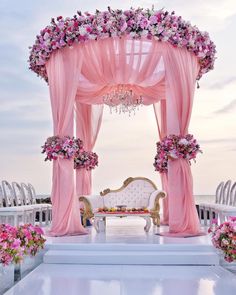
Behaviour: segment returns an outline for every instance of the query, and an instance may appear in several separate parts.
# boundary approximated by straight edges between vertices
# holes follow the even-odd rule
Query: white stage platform
[[[59,237],[47,237],[47,252],[44,257],[44,262],[4,295],[76,295],[80,294],[85,295],[177,295],[235,295],[236,285],[236,276],[219,266],[219,258],[211,244],[209,235],[187,238],[172,238],[155,235],[157,228],[152,228],[148,234],[143,229],[144,221],[139,218],[121,219],[116,218],[108,221],[106,233],[98,233],[90,227],[90,234],[81,236]],[[165,226],[159,230],[168,230]]]
[[[206,266],[167,266],[121,265],[85,265],[63,264],[42,264],[10,290],[4,295],[92,295],[176,295],[235,295],[236,285],[236,278],[234,275],[220,267]]]
[[[106,233],[97,233],[92,226],[90,229],[90,234],[81,236],[59,237],[47,237],[47,246],[48,251],[44,257],[44,263],[61,264],[95,264],[99,265],[103,264],[107,265],[111,264],[132,265],[219,265],[219,259],[212,245],[208,235],[204,236],[184,238],[161,237],[155,234],[159,231],[158,227],[153,227],[148,234],[143,229],[145,222],[139,218],[128,219],[124,218],[108,219]],[[167,227],[161,227],[160,230],[168,230]]]

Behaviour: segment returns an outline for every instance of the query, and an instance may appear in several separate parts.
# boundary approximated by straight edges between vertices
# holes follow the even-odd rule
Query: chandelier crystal
[[[138,111],[139,107],[143,105],[143,100],[142,96],[136,95],[131,88],[127,85],[123,84],[118,84],[120,85],[115,86],[110,92],[104,95],[103,96],[103,103],[109,106],[110,108],[110,112],[111,114],[113,110],[117,113],[121,114],[122,113],[129,113],[129,116],[133,111],[134,115],[137,109]]]

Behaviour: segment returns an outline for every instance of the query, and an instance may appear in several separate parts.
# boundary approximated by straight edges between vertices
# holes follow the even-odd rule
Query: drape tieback
[[[95,168],[98,164],[98,155],[91,151],[85,151],[82,139],[66,136],[62,137],[58,136],[53,136],[48,138],[42,147],[42,153],[45,153],[46,155],[45,161],[49,160],[50,161],[59,159],[74,159],[74,169],[81,169],[85,168],[86,170],[90,170]]]
[[[181,159],[185,159],[190,162],[193,159],[195,163],[195,159],[198,153],[202,153],[200,146],[197,142],[193,135],[189,134],[184,136],[171,134],[171,135],[164,137],[163,140],[156,143],[157,149],[157,153],[155,157],[155,161],[153,165],[154,165],[156,171],[160,173],[166,173],[168,170],[168,161],[171,160]]]

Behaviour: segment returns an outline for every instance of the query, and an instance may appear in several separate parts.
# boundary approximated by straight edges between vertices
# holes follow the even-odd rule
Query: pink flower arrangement
[[[11,263],[20,263],[23,259],[24,251],[24,249],[25,248],[21,247],[21,242],[18,238],[17,235],[17,231],[16,227],[11,226],[7,224],[1,224],[0,227],[0,262],[4,265],[8,265]]]
[[[24,249],[24,254],[29,254],[27,255],[35,256],[39,250],[44,248],[45,241],[46,241],[43,237],[43,231],[40,227],[31,225],[32,224],[24,224],[26,225],[22,225],[17,228],[17,236],[20,241],[21,241],[21,245]]]
[[[92,152],[82,151],[81,153],[77,154],[77,155],[74,159],[74,168],[76,169],[80,169],[85,168],[86,170],[90,170],[96,168],[94,167],[98,166],[98,157],[96,153]]]
[[[187,134],[187,135],[183,137],[179,135],[170,135],[166,137],[161,141],[156,143],[157,147],[157,153],[155,157],[155,161],[154,164],[155,170],[161,173],[166,173],[168,170],[168,161],[170,160],[181,159],[185,159],[189,161],[194,160],[195,162],[195,159],[198,153],[201,152],[200,147],[196,140],[191,134]]]
[[[29,59],[30,69],[46,80],[48,80],[45,63],[49,60],[52,53],[57,50],[67,46],[71,46],[75,43],[82,43],[88,41],[111,37],[119,37],[126,36],[135,39],[145,38],[159,41],[168,42],[175,47],[185,48],[194,54],[199,58],[200,68],[198,79],[205,73],[212,69],[214,65],[216,51],[214,43],[210,39],[208,32],[201,32],[196,26],[192,26],[189,22],[183,20],[181,16],[176,16],[174,11],[170,13],[162,9],[157,11],[148,9],[144,9],[140,8],[136,9],[132,8],[124,11],[120,10],[113,10],[108,6],[108,10],[103,12],[97,10],[94,15],[87,12],[83,14],[79,11],[72,18],[59,16],[56,20],[52,17],[51,24],[44,28],[36,38],[35,44],[31,48]]]
[[[208,232],[212,234],[212,242],[215,248],[220,249],[224,254],[224,259],[228,262],[232,262],[236,260],[236,217],[231,217],[230,220],[225,222],[218,226],[216,223],[213,223],[209,229]]]
[[[45,161],[50,160],[55,160],[59,158],[68,159],[74,158],[74,157],[78,150],[82,148],[82,141],[73,137],[66,136],[62,138],[58,136],[53,136],[48,138],[42,147],[42,153],[46,153],[46,156]]]
[[[43,249],[45,241],[46,241],[43,237],[43,232],[41,228],[37,226],[35,226],[28,224],[17,227],[14,227],[10,225],[4,224],[0,224],[0,261],[3,265],[7,265],[11,263],[20,263],[23,259],[24,255],[29,255],[34,256],[41,249]]]
[[[84,150],[83,141],[78,138],[71,138],[68,136],[61,138],[58,136],[52,136],[54,137],[49,137],[45,143],[42,147],[43,148],[42,153],[46,153],[45,161],[50,160],[57,160],[58,158],[69,159],[74,158],[74,169],[80,169],[85,168],[86,170],[90,170],[95,168],[98,164],[98,155],[93,152]]]

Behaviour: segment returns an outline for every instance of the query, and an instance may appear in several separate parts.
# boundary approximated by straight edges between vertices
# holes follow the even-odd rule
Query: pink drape
[[[185,135],[188,131],[188,127],[191,114],[195,82],[199,67],[197,58],[185,49],[176,48],[164,42],[145,40],[134,40],[123,37],[121,38],[111,38],[74,45],[73,48],[66,48],[54,53],[47,64],[53,115],[54,133],[61,136],[66,135],[73,136],[73,109],[76,96],[77,124],[77,136],[83,140],[87,150],[92,150],[101,124],[101,111],[93,112],[103,101],[103,95],[107,94],[118,85],[124,84],[137,95],[142,96],[144,104],[148,105],[161,101],[161,118],[158,117],[160,139],[169,134],[178,134]],[[169,163],[168,176],[162,176],[163,185],[168,194],[168,200],[165,204],[165,221],[169,223],[171,233],[179,235],[193,235],[199,233],[199,224],[193,198],[192,179],[190,168],[188,162],[183,160],[176,160]],[[73,178],[73,161],[63,160],[54,161],[52,198],[53,206],[53,216],[52,233],[58,235],[81,233],[85,233],[85,229],[81,226],[77,200],[75,198]],[[91,185],[91,175],[85,171],[77,171],[77,194],[90,193]],[[93,117],[93,113],[99,114],[95,120]]]
[[[103,109],[103,105],[90,105],[81,103],[76,99],[76,136],[82,140],[84,144],[85,151],[92,151],[94,147],[100,128],[102,119]],[[77,195],[90,195],[92,186],[91,170],[82,169],[78,169],[76,172],[76,191]]]
[[[81,59],[79,59],[79,48],[75,49],[65,48],[65,49],[55,52],[51,57],[46,66],[49,80],[49,86],[53,119],[54,131],[54,135],[65,136],[73,136],[73,123],[74,101],[77,89],[78,81],[78,75],[81,69]],[[84,234],[86,231],[81,224],[79,207],[79,203],[75,196],[73,160],[59,159],[53,162],[53,181],[51,197],[52,203],[52,219],[51,234],[56,236],[76,234]]]
[[[132,40],[125,38],[109,38],[92,42],[88,42],[82,45],[84,60],[77,93],[77,99],[80,103],[93,104],[103,104],[103,95],[109,92],[119,84],[126,84],[136,95],[142,95],[144,104],[150,104],[164,98],[164,74],[161,57],[162,56],[158,46],[158,42],[148,42],[144,40]]]
[[[158,128],[158,131],[160,140],[161,140],[167,135],[167,131],[166,112],[166,100],[161,100],[160,102],[153,105],[157,124]],[[162,184],[162,188],[167,194],[166,199],[165,197],[162,201],[163,207],[163,216],[160,224],[167,225],[169,224],[169,211],[168,192],[168,177],[167,173],[161,173],[160,175]]]
[[[179,134],[183,136],[187,134],[191,115],[196,79],[199,69],[199,64],[197,58],[186,50],[177,48],[173,49],[170,45],[167,45],[165,50],[163,53],[166,72],[166,129],[167,135],[172,134]],[[179,159],[180,160],[169,161],[168,172],[168,191],[169,223],[169,232],[177,236],[196,235],[200,233],[200,227],[197,213],[193,196],[193,187],[192,176],[190,166],[187,160]]]

